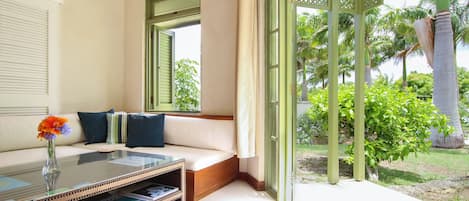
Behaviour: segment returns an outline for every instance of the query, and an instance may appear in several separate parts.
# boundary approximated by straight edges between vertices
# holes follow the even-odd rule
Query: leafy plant
[[[297,130],[296,135],[297,133],[297,139],[296,137],[297,144],[313,144],[314,142],[314,137],[327,136],[325,132],[323,131],[318,123],[313,121],[309,118],[308,114],[302,114],[302,115],[298,117],[297,126]]]
[[[181,111],[198,111],[199,109],[200,90],[199,89],[200,84],[197,78],[198,74],[198,70],[199,63],[196,61],[188,59],[181,59],[176,62],[175,75],[175,100],[177,109]]]
[[[433,90],[433,74],[428,74],[412,72],[408,77],[408,87],[412,88],[411,91],[415,92],[418,96],[422,96],[431,97]],[[462,67],[457,68],[457,77],[459,92],[459,100],[465,98],[465,94],[468,94],[469,90],[469,71]],[[402,83],[402,79],[399,79],[396,83],[396,85]]]
[[[406,158],[410,153],[427,152],[431,146],[431,141],[428,140],[431,133],[430,128],[435,128],[447,135],[452,132],[453,128],[446,125],[448,121],[447,116],[439,114],[437,109],[431,102],[418,99],[414,93],[410,92],[404,92],[382,85],[376,84],[366,89],[365,97],[365,151],[366,165],[374,170],[381,161],[392,161]],[[350,85],[345,85],[340,87],[339,94],[339,119],[340,133],[349,137],[353,137],[354,111],[354,87]],[[308,112],[308,114],[312,121],[320,124],[323,130],[327,130],[328,103],[327,90],[319,90],[319,93],[311,94],[310,99],[312,106]],[[348,162],[352,163],[354,155],[353,150],[353,143],[347,147],[346,152],[349,155]]]
[[[462,67],[460,67],[458,68],[457,69],[458,84],[459,90],[459,97],[460,99],[465,98],[465,94],[469,94],[469,71]]]
[[[412,73],[408,75],[407,86],[408,86],[407,90],[416,93],[418,97],[429,98],[431,99],[433,91],[433,75],[431,74],[426,74],[422,73],[412,72]],[[402,78],[398,80],[397,80],[395,84],[395,85],[402,86]]]
[[[388,75],[384,74],[380,74],[374,81],[375,84],[380,85],[391,87],[393,87],[394,83],[392,79]],[[401,86],[397,86],[398,89]]]
[[[464,132],[469,131],[469,71],[462,67],[459,67],[457,70],[458,85],[459,91],[459,113]],[[416,93],[419,98],[431,100],[432,95],[433,91],[433,74],[428,74],[412,72],[408,77],[408,86],[407,90]],[[394,84],[396,86],[402,86],[402,79],[398,79]]]

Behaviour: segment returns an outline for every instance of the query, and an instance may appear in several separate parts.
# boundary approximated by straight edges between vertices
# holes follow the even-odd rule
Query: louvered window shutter
[[[152,59],[147,79],[149,79],[148,91],[150,96],[149,103],[149,109],[155,111],[170,111],[174,110],[174,72],[175,66],[174,41],[175,37],[174,32],[160,30],[154,25],[151,35],[152,45],[151,49]]]
[[[49,24],[49,6],[25,5],[20,2],[12,0],[0,0],[0,116],[11,115],[36,115],[47,114],[51,111],[49,107],[51,102],[50,91],[50,71],[49,67],[51,62],[49,56],[50,48],[49,33],[50,29]]]
[[[159,43],[158,68],[159,80],[158,84],[159,88],[159,107],[162,109],[173,109],[173,104],[174,100],[173,95],[174,68],[174,33],[167,31],[159,31]]]

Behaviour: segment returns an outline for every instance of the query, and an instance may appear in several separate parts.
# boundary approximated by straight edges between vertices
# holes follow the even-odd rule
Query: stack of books
[[[156,201],[178,191],[179,189],[178,187],[170,186],[157,183],[148,182],[144,182],[146,183],[140,184],[136,187],[132,188],[132,190],[130,191],[126,191],[119,193],[122,194],[120,195],[126,197],[118,200],[137,200],[152,201]]]

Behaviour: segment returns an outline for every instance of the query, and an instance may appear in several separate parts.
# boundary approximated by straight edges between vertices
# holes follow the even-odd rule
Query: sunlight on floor
[[[349,200],[372,201],[417,201],[419,200],[404,194],[378,185],[367,181],[361,182],[356,182],[352,180],[341,180],[338,185],[330,185],[326,183],[296,184],[295,195],[294,201],[310,201],[314,200],[321,201],[338,201]],[[261,192],[253,190],[245,181],[235,181],[204,198],[200,201],[274,201],[266,192]]]
[[[234,181],[221,189],[209,195],[200,201],[274,201],[267,193],[262,191],[256,191],[252,188],[244,181]]]
[[[408,196],[404,194],[378,185],[367,181],[360,182],[356,182],[352,180],[342,180],[336,185],[332,185],[324,183],[296,184],[295,195],[295,201],[311,201],[313,197],[315,201],[316,200],[338,201],[347,200],[374,201],[378,200],[381,201],[418,201],[418,199]]]

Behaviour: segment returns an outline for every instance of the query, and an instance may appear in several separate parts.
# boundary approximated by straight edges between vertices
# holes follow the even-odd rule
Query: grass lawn
[[[296,151],[297,155],[300,154],[309,154],[314,153],[312,154],[327,156],[327,145],[309,145],[297,144],[296,147]],[[339,155],[342,156],[347,156],[345,153],[346,144],[339,144]]]
[[[429,153],[420,153],[416,156],[412,155],[402,161],[384,162],[380,164],[381,168],[379,169],[380,173],[380,182],[384,185],[409,185],[417,183],[421,183],[432,180],[458,177],[469,176],[469,147],[459,149],[446,149],[432,148]]]
[[[457,177],[469,176],[469,146],[461,149],[444,149],[432,148],[429,153],[418,153],[417,156],[413,155],[413,154],[404,160],[400,160],[391,162],[381,162],[379,170],[379,183],[384,186],[395,185],[410,185],[419,183],[423,183],[428,181],[441,179]],[[327,155],[327,145],[297,145],[296,148],[298,158],[304,157],[310,155]],[[339,145],[339,151],[341,156],[347,156],[344,152],[346,145]]]

